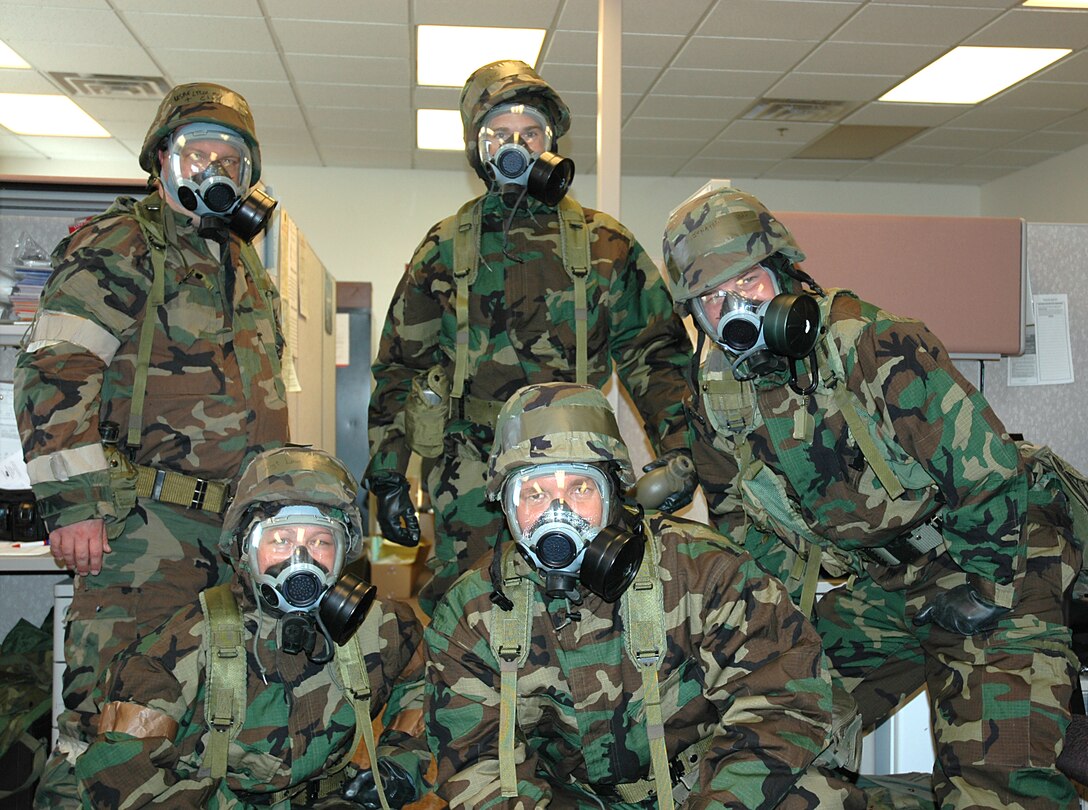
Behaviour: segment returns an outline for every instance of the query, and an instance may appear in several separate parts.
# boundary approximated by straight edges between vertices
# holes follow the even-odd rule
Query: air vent
[[[856,103],[842,101],[777,99],[765,98],[757,101],[742,117],[743,119],[758,120],[811,122],[834,122],[839,120],[847,113],[856,107]]]
[[[161,99],[171,87],[163,78],[154,76],[141,76],[52,72],[51,75],[67,93],[73,96],[137,99]]]

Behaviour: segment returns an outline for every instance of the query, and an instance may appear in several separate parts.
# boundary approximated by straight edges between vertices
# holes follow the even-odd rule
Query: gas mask
[[[545,116],[536,109],[520,104],[507,104],[495,108],[484,119],[476,141],[480,160],[500,187],[512,185],[524,187],[531,196],[551,206],[555,205],[565,196],[574,177],[575,169],[573,161],[549,151],[554,140],[553,131]]]
[[[733,357],[732,370],[735,380],[745,381],[790,368],[790,387],[802,394],[810,394],[815,388],[816,359],[814,351],[821,327],[819,305],[813,295],[781,293],[773,273],[758,264],[754,269],[764,274],[773,289],[773,296],[763,299],[750,298],[740,291],[728,288],[736,285],[732,283],[725,284],[691,300],[691,310],[698,326]],[[797,382],[796,361],[809,356],[813,371],[810,387],[802,389]]]
[[[200,216],[200,234],[214,238],[216,232],[228,227],[246,241],[250,241],[264,228],[277,202],[258,188],[250,188],[253,169],[250,148],[243,138],[231,129],[220,125],[199,123],[183,125],[173,132],[167,140],[162,170],[165,192],[185,209]]]
[[[566,598],[575,603],[581,602],[578,582],[608,602],[614,602],[631,584],[641,563],[645,545],[640,514],[631,512],[614,502],[612,482],[606,473],[592,464],[552,463],[525,469],[510,477],[503,491],[503,508],[520,551],[545,579],[545,590],[549,596]]]
[[[313,506],[288,506],[280,508],[274,515],[253,521],[243,542],[243,549],[255,596],[262,608],[279,620],[282,649],[289,654],[305,653],[313,663],[323,664],[333,660],[333,644],[342,645],[357,631],[374,599],[375,588],[345,569],[345,549],[349,547],[346,523]],[[315,652],[318,634],[324,639],[324,651]]]

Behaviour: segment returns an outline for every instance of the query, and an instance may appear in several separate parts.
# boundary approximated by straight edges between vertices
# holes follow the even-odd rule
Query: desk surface
[[[58,566],[46,548],[41,554],[27,555],[16,555],[0,554],[0,574],[11,573],[27,573],[66,574],[66,570]]]

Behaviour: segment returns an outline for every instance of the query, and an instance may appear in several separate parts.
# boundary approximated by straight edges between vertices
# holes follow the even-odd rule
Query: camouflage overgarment
[[[304,654],[288,655],[276,650],[277,619],[259,615],[251,597],[236,583],[233,590],[244,613],[248,706],[245,721],[229,751],[226,778],[216,781],[201,769],[207,735],[212,733],[205,718],[207,631],[199,603],[180,612],[156,634],[135,645],[112,667],[102,702],[132,703],[155,712],[156,721],[172,720],[178,727],[172,739],[112,731],[97,739],[78,760],[76,768],[85,807],[120,809],[161,806],[222,810],[266,804],[268,795],[320,778],[346,754],[355,734],[355,712],[338,684],[334,664],[322,666],[309,662]],[[409,605],[376,600],[358,633],[379,639],[379,649],[364,651],[372,691],[371,714],[391,726],[401,711],[421,707],[423,674],[420,626]],[[378,756],[390,756],[421,781],[431,759],[423,739],[389,728],[378,741]],[[262,665],[255,660],[253,638],[261,621],[257,646]]]
[[[62,694],[65,708],[58,721],[59,746],[48,762],[35,798],[37,808],[75,805],[79,801],[72,767],[76,755],[96,734],[96,717],[100,708],[94,700],[106,667],[133,642],[150,636],[179,609],[193,605],[196,593],[230,577],[231,570],[218,552],[220,521],[216,516],[146,500],[128,517],[122,534],[112,545],[113,551],[106,557],[100,575],[78,577],[66,619]]]
[[[834,807],[848,792],[846,786],[830,784],[810,767],[829,734],[832,695],[816,632],[792,605],[780,582],[764,574],[748,556],[728,546],[718,534],[693,522],[653,514],[649,523],[659,545],[668,652],[659,671],[665,739],[670,758],[705,737],[713,736],[686,807],[806,807]],[[624,651],[620,601],[610,605],[588,591],[579,607],[534,592],[529,657],[518,673],[515,757],[519,797],[505,801],[500,794],[498,766],[500,667],[489,645],[493,612],[486,556],[458,581],[440,603],[424,635],[428,655],[426,705],[428,738],[438,762],[438,793],[453,807],[600,807],[588,787],[607,795],[609,786],[647,778],[650,766],[641,675]],[[634,805],[605,797],[607,808],[654,808],[653,798]],[[541,586],[540,577],[517,555],[516,571]]]
[[[1070,639],[1062,624],[1063,593],[1079,563],[1080,549],[1067,542],[1068,514],[1050,479],[1030,480],[1016,447],[983,397],[956,371],[939,340],[919,322],[897,318],[849,296],[839,296],[831,309],[830,343],[839,354],[849,397],[869,422],[873,437],[906,490],[899,499],[890,498],[851,434],[835,400],[827,362],[821,368],[821,386],[811,398],[791,392],[781,374],[759,381],[754,386],[755,408],[742,432],[729,433],[705,396],[694,418],[696,465],[714,518],[743,541],[764,569],[787,579],[797,598],[797,561],[812,542],[822,547],[824,568],[853,579],[818,610],[837,675],[855,648],[861,657],[842,684],[854,693],[870,728],[925,679],[937,693],[942,770],[935,771],[934,790],[944,807],[1059,807],[1072,795],[1070,783],[1053,768],[1068,716]],[[986,746],[996,751],[1019,743],[1029,718],[1048,718],[1034,723],[1030,778],[979,754],[982,728],[969,722],[985,705],[977,689],[958,700],[970,674],[976,682],[997,671],[1011,689],[1032,660],[1046,670],[1033,676],[1043,687],[1018,692],[1018,702],[1002,708],[1010,722],[986,727]],[[925,597],[968,580],[989,600],[1015,609],[995,633],[971,639],[909,624]],[[940,512],[944,545],[892,569],[866,557],[866,548],[882,548]],[[986,656],[1004,646],[1009,660],[997,666]],[[750,450],[753,461],[742,476],[739,461]],[[902,688],[895,682],[894,663],[901,664]],[[708,359],[703,376],[716,364]]]
[[[244,269],[238,239],[231,238],[227,270],[187,219],[170,211],[178,242],[165,250],[165,303],[155,312],[146,311],[153,270],[148,244],[132,211],[133,201],[121,198],[113,214],[97,219],[60,243],[53,255],[54,271],[43,292],[39,315],[15,363],[15,406],[31,481],[48,529],[100,517],[120,531],[98,577],[79,578],[69,620],[102,619],[100,608],[116,615],[107,628],[70,624],[66,636],[66,706],[83,716],[66,715],[65,726],[77,734],[67,742],[76,747],[93,736],[86,699],[91,685],[100,679],[113,653],[184,605],[192,604],[198,592],[226,571],[215,552],[220,520],[204,513],[148,502],[128,516],[114,504],[122,500],[112,489],[98,430],[101,421],[114,421],[126,434],[141,325],[145,317],[156,318],[137,463],[212,479],[234,480],[249,457],[288,439],[286,402],[279,363],[278,295],[262,268]],[[55,754],[50,775],[69,771]],[[233,300],[226,304],[227,274],[233,275]],[[142,204],[162,206],[154,194]],[[135,624],[124,626],[122,615],[131,615]],[[139,606],[128,599],[138,593]]]
[[[480,259],[469,298],[469,331],[466,397],[501,404],[525,384],[575,379],[576,344],[573,284],[563,266],[556,210],[531,200],[521,205],[504,238],[504,225],[511,211],[497,194],[483,200]],[[585,208],[592,265],[587,279],[588,383],[604,387],[614,367],[644,420],[649,437],[658,452],[688,445],[681,397],[686,389],[683,373],[691,357],[690,343],[657,269],[630,232],[606,214]],[[457,331],[453,266],[455,216],[434,225],[417,249],[390,305],[374,366],[375,385],[369,411],[370,473],[406,470],[410,452],[405,440],[403,409],[413,379],[437,363],[453,378]],[[464,419],[456,402],[446,432],[444,453],[435,462],[428,483],[436,514],[435,563],[438,579],[420,603],[429,612],[454,575],[493,545],[502,520],[483,496],[485,463],[494,437],[491,427]]]

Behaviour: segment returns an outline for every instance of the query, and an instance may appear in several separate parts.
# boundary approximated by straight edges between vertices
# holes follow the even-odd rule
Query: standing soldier
[[[241,96],[222,86],[201,83],[176,86],[163,100],[143,144],[139,161],[155,190],[141,201],[125,197],[60,243],[53,254],[54,271],[43,292],[39,312],[18,357],[15,375],[16,411],[30,477],[56,560],[78,574],[66,630],[64,696],[66,710],[60,719],[58,747],[45,771],[36,801],[41,807],[77,801],[71,763],[94,734],[92,693],[112,657],[229,573],[216,548],[231,485],[250,456],[287,440],[287,408],[280,373],[282,338],[277,319],[279,297],[249,241],[258,233],[276,203],[254,187],[261,175],[260,152],[249,107]]]
[[[815,619],[837,682],[852,693],[870,730],[924,685],[929,692],[936,749],[932,786],[942,808],[1074,808],[1078,801],[1071,782],[1054,767],[1068,722],[1075,663],[1063,614],[1064,598],[1080,566],[1081,551],[1072,539],[1066,499],[1053,472],[1022,457],[987,402],[955,369],[940,341],[920,321],[896,317],[841,290],[823,290],[797,265],[805,258],[786,227],[753,196],[725,187],[684,202],[669,219],[663,247],[675,301],[713,343],[701,369],[691,411],[697,472],[718,525],[743,542],[764,569],[787,580],[807,613],[820,567],[848,581],[818,602]]]
[[[808,808],[865,807],[865,798],[810,766],[829,738],[832,688],[821,662],[820,640],[780,583],[707,526],[655,512],[646,515],[623,496],[635,475],[609,403],[598,389],[569,383],[529,385],[515,394],[501,411],[490,461],[488,495],[501,504],[515,540],[481,559],[444,597],[424,635],[427,651],[427,730],[438,764],[438,793],[454,808],[662,808],[683,807]]]
[[[418,248],[390,306],[374,368],[375,385],[369,415],[372,456],[365,482],[377,499],[377,516],[385,538],[413,546],[420,535],[405,476],[410,450],[434,461],[425,480],[435,512],[435,575],[419,598],[427,614],[460,572],[491,547],[505,530],[501,512],[486,500],[485,484],[496,415],[507,398],[524,384],[562,380],[605,386],[614,368],[638,408],[658,456],[651,468],[688,453],[682,401],[691,348],[658,271],[630,232],[608,215],[584,208],[566,194],[574,163],[554,153],[558,139],[569,127],[570,112],[557,93],[522,61],[499,61],[477,69],[464,84],[460,102],[467,159],[489,190],[431,229]],[[662,507],[673,511],[691,500],[693,481]]]
[[[374,600],[374,588],[344,568],[361,555],[362,531],[354,479],[340,461],[322,451],[287,446],[257,455],[244,471],[224,521],[220,548],[236,572],[230,581],[204,592],[153,634],[135,643],[112,665],[98,720],[98,736],[75,765],[85,807],[133,810],[149,806],[180,808],[277,806],[397,808],[420,797],[430,760],[422,729],[423,665],[421,627],[409,605]],[[371,722],[385,706],[384,729],[376,747]],[[368,766],[360,770],[352,754],[366,752]]]

